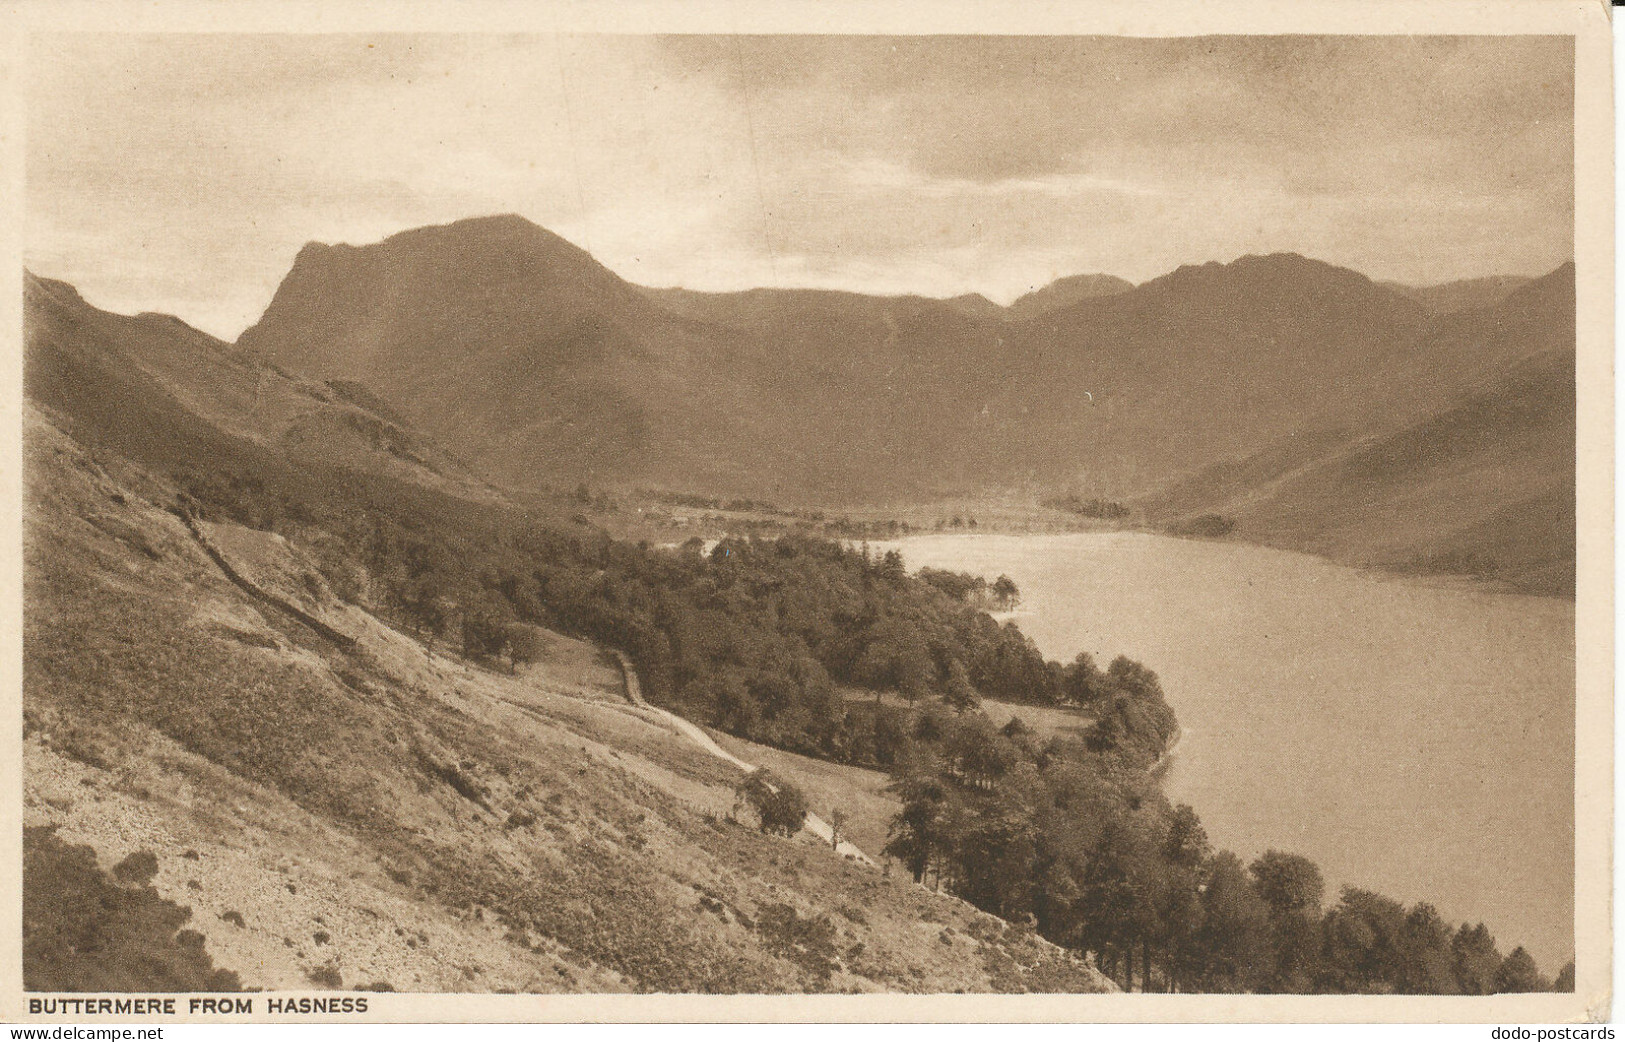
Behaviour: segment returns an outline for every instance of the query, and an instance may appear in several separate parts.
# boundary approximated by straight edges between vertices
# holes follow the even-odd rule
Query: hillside
[[[778,840],[729,819],[738,772],[624,706],[614,670],[595,664],[589,647],[553,635],[542,659],[510,676],[434,652],[335,594],[306,552],[277,535],[229,524],[199,524],[196,535],[169,511],[175,490],[104,450],[94,460],[46,413],[29,408],[27,436],[26,784],[25,971],[31,989],[153,987],[153,979],[127,980],[132,962],[99,951],[163,961],[173,986],[489,991],[1099,990],[1107,985],[1094,971],[1027,933],[906,881],[841,859],[809,837]],[[131,907],[126,920],[83,918],[83,900]],[[62,939],[113,930],[105,943],[68,949]],[[338,637],[326,636],[279,605],[291,605]]]
[[[403,469],[392,445],[412,443],[416,461],[444,458],[387,396],[347,377],[294,378],[260,355],[226,349],[172,319],[99,313],[62,285],[40,282],[28,299],[25,968],[31,986],[61,990],[151,986],[573,991],[1102,990],[1112,987],[1187,990],[1499,989],[1499,974],[1399,981],[1395,961],[1338,949],[1316,970],[1287,973],[1271,951],[1232,952],[1226,916],[1265,917],[1268,897],[1234,854],[1211,846],[1193,809],[1169,805],[1155,775],[1179,726],[1155,672],[1126,656],[1050,663],[1028,638],[929,575],[908,575],[900,557],[800,533],[659,546],[633,542],[417,465]],[[1508,422],[1543,429],[1536,389],[1561,387],[1561,350],[1508,362],[1509,390],[1481,387],[1396,449],[1341,479],[1375,482],[1419,455],[1458,459],[1490,448]],[[943,302],[774,293],[685,300],[740,337],[821,309],[863,326],[952,310]],[[749,763],[765,764],[863,849],[835,848],[818,820],[778,838],[757,827],[737,794]],[[309,450],[274,419],[326,406],[399,428],[386,444],[340,456]],[[1513,356],[1561,302],[1561,280],[1514,296],[1498,319],[1505,345],[1462,323],[1457,339]],[[1517,504],[1474,538],[1516,544],[1539,518],[1541,503]],[[1310,929],[1389,915],[1345,894]],[[290,402],[263,419],[253,393],[230,397],[248,379]],[[1248,278],[1313,262],[1265,257],[1232,265]],[[1404,429],[1329,438],[1319,448],[1382,445]],[[1358,306],[1367,284],[1333,271]],[[1451,942],[1447,929],[1426,940],[1429,960]],[[1240,468],[1256,484],[1280,468]]]
[[[1104,274],[1085,274],[1060,278],[1013,301],[1006,311],[1007,318],[1020,321],[1039,317],[1044,314],[1086,300],[1118,294],[1133,289],[1135,284],[1118,277]]]
[[[1441,410],[1398,430],[1314,430],[1173,485],[1142,504],[1151,519],[1170,525],[1206,512],[1234,519],[1238,538],[1315,552],[1351,562],[1410,571],[1476,575],[1536,593],[1572,596],[1575,540],[1574,469],[1575,422],[1573,268],[1566,266],[1517,290],[1493,309],[1453,316],[1434,337],[1437,345],[1479,358],[1480,379]]]
[[[619,670],[591,643],[536,629],[529,661],[514,671],[457,657],[447,644],[404,633],[378,615],[389,577],[361,564],[405,540],[405,561],[454,560],[458,550],[389,523],[387,510],[485,542],[488,519],[513,508],[418,463],[407,467],[388,445],[407,444],[424,461],[445,458],[361,387],[289,377],[166,318],[114,316],[87,306],[65,285],[35,280],[27,298],[25,960],[29,987],[63,990],[236,988],[539,991],[1101,990],[1111,986],[1091,967],[1038,938],[907,880],[844,860],[810,835],[778,840],[733,820],[740,772],[626,700]],[[321,450],[355,426],[334,422],[309,441],[284,434],[323,414],[363,416],[396,432],[386,444]],[[821,804],[820,777],[780,766]],[[201,506],[250,521],[193,520]]]
[[[477,501],[497,501],[501,495],[407,425],[364,387],[340,380],[327,382],[295,375],[241,355],[233,347],[168,316],[148,313],[129,318],[90,307],[70,285],[25,274],[26,395],[67,415],[93,439],[137,458],[182,462],[205,458],[204,444],[218,451],[225,442],[268,466],[300,465],[345,468],[433,488]]]
[[[1460,280],[1427,286],[1412,286],[1395,282],[1384,282],[1383,285],[1411,298],[1435,314],[1447,314],[1472,309],[1495,306],[1512,293],[1534,280],[1524,276],[1490,276],[1480,278]]]
[[[807,290],[758,290],[720,294],[634,288],[561,239],[517,217],[482,218],[408,232],[367,247],[306,246],[261,321],[241,335],[238,347],[292,370],[365,384],[413,423],[499,480],[521,486],[582,480],[817,502],[895,501],[990,489],[1069,487],[1122,499],[1312,427],[1397,428],[1443,406],[1496,360],[1455,339],[1421,304],[1350,271],[1287,254],[1188,267],[1135,288],[1066,282],[1043,292],[1045,300],[1003,313],[968,302]]]

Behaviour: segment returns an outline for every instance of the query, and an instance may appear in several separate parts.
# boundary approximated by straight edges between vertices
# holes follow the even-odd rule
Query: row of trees
[[[1065,495],[1051,497],[1042,501],[1042,505],[1054,509],[1069,512],[1086,518],[1117,521],[1128,520],[1133,512],[1121,502],[1097,497],[1087,499],[1076,493],[1069,493]]]
[[[1001,575],[992,583],[982,576],[928,567],[919,570],[917,578],[955,600],[979,608],[997,611],[1014,609],[1020,602],[1019,588],[1009,576]]]
[[[1321,870],[1306,857],[1271,850],[1248,865],[1229,851],[1213,849],[1194,809],[1170,806],[1144,764],[1144,752],[1101,741],[1102,719],[1080,740],[1040,740],[1016,718],[989,740],[990,722],[979,712],[958,715],[942,738],[896,765],[894,789],[904,802],[885,851],[908,867],[917,881],[948,890],[992,914],[1032,925],[1057,944],[1095,953],[1103,969],[1127,989],[1216,992],[1481,994],[1573,988],[1572,965],[1550,982],[1521,947],[1504,957],[1484,925],[1450,927],[1428,903],[1408,907],[1372,891],[1345,887],[1332,907],[1325,908]],[[1117,672],[1134,675],[1111,699],[1147,711],[1159,700],[1155,676],[1141,667],[1113,664]]]

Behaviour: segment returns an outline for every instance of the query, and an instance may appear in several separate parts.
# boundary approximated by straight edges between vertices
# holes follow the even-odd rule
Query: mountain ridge
[[[1573,263],[1512,286],[1492,305],[1441,311],[1354,270],[1289,252],[1183,266],[1137,286],[1061,302],[1025,319],[980,297],[876,296],[845,291],[761,288],[721,294],[634,286],[566,240],[514,214],[409,230],[368,246],[307,244],[261,319],[230,346],[173,319],[126,319],[227,357],[274,366],[398,429],[417,431],[466,469],[467,481],[533,492],[590,485],[767,498],[816,507],[929,501],[965,495],[1041,498],[1056,493],[1140,503],[1149,522],[1177,526],[1202,513],[1235,514],[1241,536],[1402,567],[1407,559],[1467,558],[1431,545],[1443,536],[1423,524],[1417,546],[1375,552],[1372,540],[1351,538],[1323,493],[1321,522],[1346,534],[1324,539],[1298,504],[1298,527],[1269,523],[1258,511],[1282,486],[1281,464],[1330,467],[1353,446],[1396,436],[1450,410],[1523,359],[1573,344]],[[41,283],[40,293],[81,300],[71,286]],[[185,383],[173,364],[164,379]]]
[[[497,480],[648,484],[705,491],[861,501],[974,489],[1089,483],[1110,494],[1131,494],[1283,432],[1273,429],[1203,430],[1159,450],[1141,406],[1212,409],[1200,388],[1227,382],[1225,359],[1260,360],[1240,396],[1281,412],[1277,420],[1248,419],[1246,427],[1297,425],[1312,406],[1310,387],[1327,376],[1356,386],[1372,382],[1336,358],[1378,359],[1419,336],[1431,319],[1421,305],[1349,269],[1284,253],[1185,267],[1122,292],[1070,301],[1027,320],[957,300],[813,290],[758,289],[729,293],[635,287],[562,240],[517,217],[472,220],[398,235],[373,246],[305,249],[262,319],[239,337],[238,346],[299,371],[362,382],[458,453],[480,461]],[[1399,387],[1427,366],[1426,359],[1398,358]],[[1057,447],[1093,444],[1099,467]],[[1080,413],[1085,391],[1114,407]],[[1053,401],[1041,423],[1033,423],[1032,397]]]

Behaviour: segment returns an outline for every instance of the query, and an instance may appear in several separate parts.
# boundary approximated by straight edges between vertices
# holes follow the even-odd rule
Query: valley
[[[554,234],[511,214],[413,230],[366,247],[311,245],[302,250],[263,317],[236,341],[239,353],[324,380],[363,386],[487,480],[516,489],[656,490],[705,497],[764,500],[831,518],[864,513],[926,525],[980,512],[1015,523],[1060,526],[1080,520],[1041,506],[1060,493],[1123,503],[1137,523],[1165,529],[1211,513],[1232,520],[1236,537],[1403,571],[1466,574],[1553,596],[1568,593],[1562,476],[1572,471],[1574,315],[1572,263],[1541,277],[1405,292],[1346,269],[1287,253],[1183,267],[1140,285],[1062,281],[1044,296],[992,311],[928,298],[767,289],[721,295],[636,287]]]
[[[792,290],[713,294],[633,286],[554,234],[510,215],[407,231],[373,246],[306,246],[261,321],[230,345],[164,316],[101,312],[65,283],[27,276],[27,802],[31,987],[109,986],[113,967],[60,942],[86,900],[129,904],[129,942],[186,986],[454,991],[1502,991],[1573,987],[1564,963],[1564,879],[1524,871],[1516,910],[1458,871],[1483,852],[1403,799],[1422,790],[1478,822],[1477,765],[1444,754],[1462,741],[1486,757],[1532,750],[1548,774],[1506,776],[1505,824],[1562,827],[1573,657],[1562,659],[1573,581],[1573,272],[1409,293],[1294,254],[1184,267],[1138,286],[1099,275],[1067,279],[1012,304]],[[1316,789],[1269,754],[1293,747],[1372,792],[1372,821],[1431,821],[1434,832],[1396,831],[1374,865],[1314,832]],[[1410,634],[1439,617],[1441,646],[1498,618],[1536,668],[1513,700],[1467,666],[1479,643],[1427,674],[1378,618],[1404,600]],[[1371,741],[1439,774],[1375,782],[1341,754]],[[1334,636],[1289,627],[1369,583],[1380,592]],[[923,564],[1018,584],[1026,597],[980,598]],[[750,791],[804,801],[782,837]],[[1429,579],[1387,581],[1266,546]],[[1268,888],[1283,856],[1303,891],[1289,905]],[[1421,754],[1401,740],[1417,728],[1448,748]],[[1213,741],[1244,720],[1252,742]],[[1379,952],[1360,937],[1404,936]],[[65,865],[72,889],[42,882]]]

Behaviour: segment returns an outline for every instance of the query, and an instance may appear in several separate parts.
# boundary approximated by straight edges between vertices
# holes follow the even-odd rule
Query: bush
[[[325,987],[336,989],[343,988],[342,976],[335,967],[330,965],[316,968],[307,973],[307,978],[314,984]]]
[[[761,831],[788,836],[796,834],[803,827],[808,811],[808,803],[804,793],[789,782],[770,776],[766,770],[760,768],[750,774],[739,787],[738,795],[748,802],[759,818]]]
[[[1237,528],[1234,519],[1211,513],[1206,513],[1173,526],[1171,530],[1176,535],[1206,538],[1220,538],[1230,534]]]
[[[218,992],[242,990],[237,974],[214,968],[200,933],[179,929],[190,917],[191,911],[161,898],[149,887],[118,886],[99,868],[94,850],[90,846],[65,844],[49,826],[24,829],[22,954],[24,987],[32,991],[81,992]],[[139,858],[138,868],[147,866],[146,858]]]
[[[119,882],[134,885],[145,885],[157,874],[158,866],[156,855],[149,851],[139,851],[129,855],[113,867],[113,875]]]
[[[837,932],[835,926],[826,915],[801,917],[789,904],[775,903],[761,909],[756,925],[769,951],[794,963],[820,981],[826,981],[838,967],[835,943]]]

